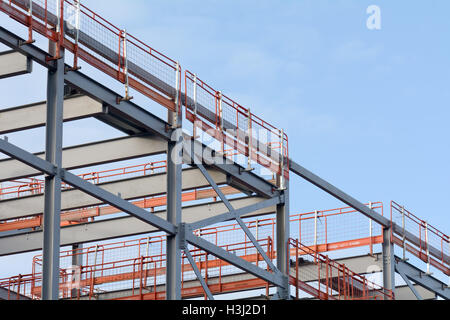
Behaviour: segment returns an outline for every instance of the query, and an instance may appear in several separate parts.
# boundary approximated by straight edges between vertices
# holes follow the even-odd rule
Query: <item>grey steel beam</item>
[[[15,51],[0,52],[0,79],[8,78],[30,73],[32,72],[32,60],[29,58]]]
[[[70,173],[61,169],[60,174],[63,181],[101,201],[121,210],[122,211],[131,215],[138,219],[147,223],[169,234],[173,234],[176,233],[176,227],[171,223],[144,210],[117,196]]]
[[[56,172],[52,172],[52,176],[55,176],[68,184],[101,201],[101,202],[109,204],[141,220],[161,229],[161,230],[171,234],[176,233],[176,227],[172,224],[163,219],[154,216],[150,214],[145,210],[135,206],[127,201],[111,193],[76,176],[63,169],[60,169]],[[15,147],[4,141],[0,143],[0,150],[17,159],[26,163],[28,162],[38,169],[43,171],[45,166],[55,167],[47,161],[45,161],[19,148]],[[18,152],[9,154],[4,149],[13,149]],[[52,203],[60,206],[61,199],[59,197],[59,204],[55,203],[55,201]],[[59,222],[60,216],[58,212],[57,218]],[[59,185],[58,191],[61,192],[61,186]],[[60,225],[58,223],[58,231]],[[61,107],[62,105],[62,98],[61,100]],[[61,156],[62,154],[62,147],[61,149]],[[48,187],[46,183],[46,190]],[[46,220],[44,215],[44,221]]]
[[[135,236],[158,232],[159,230],[133,217],[123,217],[64,227],[61,230],[61,246],[69,246],[80,243],[88,243],[126,237]],[[0,233],[0,256],[4,256],[29,252],[37,251],[42,249],[42,230],[26,230],[13,233]],[[203,219],[223,213],[226,208],[222,202],[210,202],[199,205],[184,207],[182,213],[184,223],[192,223],[200,219]],[[234,207],[238,209],[244,207],[250,206],[265,200],[262,198],[254,197],[230,200]],[[261,216],[275,213],[276,207],[268,207],[251,213],[245,217]],[[166,210],[153,213],[159,217],[166,218]]]
[[[65,81],[73,87],[94,99],[108,106],[110,112],[117,116],[135,123],[145,131],[150,132],[167,140],[171,140],[172,131],[167,123],[154,115],[141,108],[132,102],[131,101],[123,100],[118,104],[121,98],[118,94],[99,83],[86,76],[78,71],[70,71],[65,76]]]
[[[435,278],[427,274],[418,268],[404,261],[397,257],[395,257],[396,265],[396,269],[401,272],[409,279],[419,285],[434,293],[438,296],[446,300],[450,300],[450,289],[446,284]]]
[[[50,56],[47,52],[31,44],[24,44],[25,40],[24,40],[13,33],[2,27],[0,27],[0,42],[9,47],[13,50],[18,52],[31,59],[41,65],[47,68],[56,68],[56,60],[47,60]]]
[[[232,220],[236,217],[241,217],[256,211],[262,209],[275,206],[282,202],[279,196],[274,198],[257,203],[240,209],[234,209],[234,215],[231,215],[230,212],[225,213],[199,221],[190,224],[189,227],[195,230],[203,228],[217,224],[223,222]]]
[[[98,185],[102,189],[113,194],[121,194],[122,199],[127,200],[139,199],[143,197],[165,195],[167,188],[167,178],[165,173],[150,175],[103,183]],[[41,214],[43,213],[43,194],[0,201],[0,220],[9,220]],[[70,189],[62,192],[62,198],[61,209],[64,211],[100,205],[104,202],[79,190],[75,189]],[[192,190],[198,188],[209,187],[208,183],[197,169],[187,169],[183,171],[183,178],[182,190]],[[218,171],[211,172],[215,179],[221,183],[226,183],[226,177]],[[2,143],[0,140],[0,151]]]
[[[0,110],[0,134],[5,134],[17,131],[31,129],[45,126],[46,122],[46,101],[32,104]],[[72,121],[95,116],[103,113],[103,108],[102,104],[86,96],[75,96],[64,100],[63,121]]]
[[[17,292],[12,291],[14,290],[8,291],[8,290],[4,288],[0,288],[0,300],[12,300],[25,301],[32,300],[32,299],[17,293]]]
[[[42,300],[59,300],[60,254],[60,228],[61,222],[60,218],[61,208],[61,189],[62,183],[61,176],[58,169],[62,167],[63,123],[64,87],[64,50],[60,50],[60,57],[56,62],[56,70],[48,70],[47,91],[46,146],[46,161],[56,167],[57,171],[55,175],[46,175],[45,180],[43,226],[43,251],[42,282]],[[56,44],[49,42],[49,48],[52,53],[56,53]]]
[[[319,188],[363,214],[374,221],[385,227],[390,227],[391,223],[388,219],[385,218],[375,211],[369,208],[360,202],[344,192],[313,173],[305,168],[301,166],[291,159],[289,160],[290,167],[290,171],[301,177]]]
[[[246,261],[231,253],[205,240],[194,235],[187,230],[186,235],[186,241],[190,244],[209,253],[214,256],[227,262],[238,268],[275,285],[282,287],[286,285],[284,279],[280,275],[266,271],[258,267],[251,263]]]
[[[167,152],[167,144],[165,140],[154,136],[144,135],[136,136],[96,142],[67,148],[63,149],[63,168],[70,170],[91,166],[105,164],[120,161],[161,154]],[[15,159],[0,160],[0,182],[15,180],[22,178],[38,176],[42,173]],[[34,155],[43,159],[45,156],[45,152],[41,152]]]
[[[409,288],[417,299],[418,300],[423,300],[422,296],[419,293],[416,289],[413,284],[412,285],[408,278],[403,271],[396,266],[395,268],[396,272],[400,274],[400,275],[406,283]]]
[[[383,287],[387,290],[391,290],[395,294],[395,262],[394,247],[391,241],[391,228],[383,228],[383,242],[382,246],[383,266]]]
[[[199,168],[203,175],[208,181],[219,197],[223,202],[226,206],[230,213],[230,217],[234,217],[244,232],[256,248],[270,268],[272,270],[275,272],[279,272],[273,263],[269,258],[262,248],[257,240],[249,229],[244,223],[240,217],[236,213],[234,208],[220,189],[214,180],[209,174],[206,169],[202,164],[198,163],[197,166]],[[198,158],[194,159],[198,162]]]
[[[421,241],[418,237],[407,231],[405,233],[401,226],[396,225],[396,224],[375,211],[371,209],[352,197],[301,166],[291,159],[290,162],[290,171],[296,174],[339,200],[343,202],[362,214],[386,228],[392,228],[393,232],[401,236],[405,235],[405,238],[416,246],[420,247]],[[430,254],[442,260],[442,251],[431,246],[429,247]],[[444,260],[450,263],[450,256],[444,254]]]
[[[211,292],[206,282],[196,264],[189,250],[190,249],[185,248],[184,251],[187,258],[189,262],[192,267],[197,278],[201,284],[209,300],[214,300],[214,297]]]

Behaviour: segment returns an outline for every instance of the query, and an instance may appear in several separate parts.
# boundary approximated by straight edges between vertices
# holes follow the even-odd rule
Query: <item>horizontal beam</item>
[[[0,79],[1,79],[27,74],[32,72],[32,60],[18,52],[14,51],[8,51],[0,53]]]
[[[9,47],[13,50],[19,52],[25,56],[30,58],[34,61],[43,66],[50,69],[55,69],[56,61],[47,59],[51,56],[47,52],[31,44],[24,44],[25,40],[22,39],[13,33],[2,27],[0,27],[0,42]]]
[[[45,126],[46,122],[46,112],[47,106],[46,101],[23,106],[0,110],[0,134],[4,134],[13,132],[41,127]],[[71,121],[95,116],[103,113],[103,108],[102,104],[86,96],[75,96],[64,100],[64,110],[63,117],[64,121]]]
[[[296,174],[329,194],[363,214],[374,221],[385,227],[390,227],[391,222],[375,211],[366,206],[362,203],[326,181],[305,168],[301,166],[294,161],[290,159],[290,171]]]
[[[129,202],[99,187],[84,180],[83,179],[64,170],[60,170],[61,180],[91,196],[98,199],[103,202],[121,210],[126,213],[163,231],[169,234],[174,234],[177,232],[175,226],[164,219],[156,216],[149,212],[132,204]]]
[[[282,287],[286,285],[281,275],[271,273],[260,268],[255,265],[240,258],[236,255],[229,252],[207,241],[188,232],[186,234],[186,241],[190,244],[209,253],[214,256],[227,262],[238,268],[255,276],[271,283],[277,286]]]
[[[419,285],[434,293],[438,296],[446,300],[450,300],[450,288],[445,284],[439,280],[427,274],[418,268],[408,263],[401,260],[400,258],[396,257],[396,270],[403,273],[407,278]]]
[[[120,193],[122,199],[127,200],[139,199],[146,197],[166,194],[167,178],[166,173],[157,174],[104,183],[97,186],[105,191],[116,195]],[[0,201],[0,220],[7,220],[14,219],[36,215],[43,213],[44,205],[44,194]],[[61,210],[65,211],[82,208],[100,205],[104,204],[104,202],[80,190],[74,189],[70,189],[62,192],[61,201]],[[183,171],[182,182],[182,186],[183,190],[190,190],[198,188],[208,187],[209,184],[198,169],[187,169]],[[226,176],[216,171],[210,171],[215,180],[221,184],[226,183]]]
[[[158,232],[157,229],[133,217],[125,217],[105,220],[89,223],[74,225],[61,228],[61,245],[62,247],[80,243],[88,243],[141,235]],[[0,234],[0,256],[2,256],[37,251],[42,249],[42,230],[35,231],[25,231],[13,233],[9,233],[6,235]],[[219,215],[227,210],[225,206],[222,202],[214,202],[182,208],[183,223],[190,223],[216,215]],[[248,198],[230,200],[233,206],[237,209],[255,204],[265,200],[262,198],[252,197]],[[270,207],[250,213],[246,217],[258,216],[272,214],[276,212],[276,207]],[[162,218],[166,218],[166,211],[160,211],[155,213],[155,215]]]
[[[167,143],[163,139],[153,136],[141,135],[86,144],[63,149],[63,168],[70,170],[77,169],[85,167],[109,163],[160,154],[167,152]],[[0,182],[16,180],[21,178],[39,176],[40,172],[15,159],[0,160]],[[34,154],[43,160],[45,157],[45,152]]]
[[[101,84],[90,78],[78,71],[70,71],[65,76],[65,82],[74,88],[75,88],[94,99],[108,106],[109,112],[121,118],[134,123],[144,131],[153,133],[167,140],[171,139],[171,135],[172,133],[168,124],[164,121],[130,101],[122,101],[118,104],[117,102],[122,98],[118,94]]]

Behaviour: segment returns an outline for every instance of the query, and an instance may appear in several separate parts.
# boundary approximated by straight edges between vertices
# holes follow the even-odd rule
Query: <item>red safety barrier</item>
[[[404,207],[392,200],[391,205],[391,221],[396,223],[401,231],[396,234],[392,231],[392,241],[403,249],[404,258],[406,258],[406,252],[409,252],[421,260],[427,263],[427,270],[430,274],[430,265],[450,276],[450,237],[425,221],[419,218]],[[407,232],[417,239],[417,242],[410,241],[405,235]]]
[[[181,75],[181,67],[177,62],[114,25],[76,0],[58,0],[54,1],[42,0],[12,0],[0,3],[0,10],[29,28],[29,43],[33,42],[33,30],[57,44],[54,59],[59,59],[63,48],[74,54],[73,71],[79,68],[78,60],[82,60],[125,85],[125,97],[118,100],[131,100],[130,87],[172,111],[181,113],[182,100]],[[215,111],[211,114],[195,113],[195,120],[200,121],[203,129],[208,126],[214,129],[216,138],[220,136],[220,141],[239,153],[246,156],[274,172],[289,178],[288,140],[285,134],[225,96],[215,100]],[[236,124],[236,133],[233,138],[222,124],[234,114],[241,119],[231,123]],[[187,117],[192,121],[192,106],[185,100]],[[263,139],[256,135],[264,133],[277,137],[274,141]],[[245,117],[248,117],[247,126],[243,127]],[[212,95],[216,97],[218,92],[214,91]],[[189,77],[186,72],[186,84]],[[204,105],[211,110],[211,105]],[[232,137],[233,144],[228,141]],[[207,89],[206,85],[199,88]],[[186,94],[185,98],[193,96]]]

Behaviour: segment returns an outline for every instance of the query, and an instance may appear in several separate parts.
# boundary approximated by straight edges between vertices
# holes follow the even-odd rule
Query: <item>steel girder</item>
[[[443,299],[450,300],[450,289],[447,284],[445,284],[439,280],[426,273],[422,271],[418,268],[408,263],[397,257],[395,257],[396,263],[395,269],[400,275],[405,276],[410,280],[432,292]]]

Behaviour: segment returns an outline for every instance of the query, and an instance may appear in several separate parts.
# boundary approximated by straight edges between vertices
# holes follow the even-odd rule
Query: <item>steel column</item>
[[[283,278],[284,287],[277,287],[278,298],[285,300],[289,300],[291,297],[289,287],[289,264],[290,256],[288,248],[289,244],[290,232],[289,200],[289,181],[285,179],[284,184],[285,190],[283,191],[284,195],[284,203],[277,204],[276,224],[277,234],[276,232],[277,258],[277,268],[281,271]]]
[[[181,127],[182,121],[182,117],[179,111],[179,98],[177,93],[175,104],[178,112],[168,112],[168,122],[174,129],[172,134],[172,138],[168,143],[167,166],[167,221],[178,227],[182,224],[182,161],[183,137]],[[175,234],[167,236],[167,242],[166,255],[167,259],[166,274],[166,300],[181,300],[181,246],[179,228]]]
[[[47,175],[45,179],[45,191],[43,229],[43,265],[42,296],[43,300],[59,300],[59,269],[60,247],[60,223],[61,201],[61,187],[62,181],[58,171],[53,175]],[[63,127],[64,82],[64,51],[60,50],[61,58],[56,61],[56,70],[48,70],[47,97],[46,149],[46,161],[52,164],[57,168],[62,168],[62,149]],[[55,52],[57,46],[53,43],[50,43],[50,53]]]
[[[391,290],[395,296],[395,264],[394,247],[391,241],[391,228],[383,228],[383,243],[382,247],[383,255],[383,287],[387,290]]]

